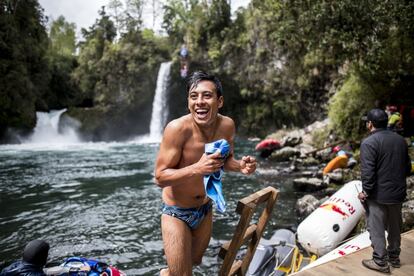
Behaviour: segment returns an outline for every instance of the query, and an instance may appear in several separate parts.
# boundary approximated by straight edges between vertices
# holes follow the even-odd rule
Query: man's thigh
[[[197,229],[193,230],[192,233],[192,259],[193,265],[197,265],[200,264],[205,251],[208,246],[211,237],[212,229],[212,208],[209,213],[205,216],[203,220]]]
[[[191,275],[192,271],[191,253],[192,237],[190,229],[184,222],[178,219],[168,215],[163,214],[161,217],[161,224],[163,241],[164,245],[164,249],[168,265],[170,275],[174,275],[181,276]]]

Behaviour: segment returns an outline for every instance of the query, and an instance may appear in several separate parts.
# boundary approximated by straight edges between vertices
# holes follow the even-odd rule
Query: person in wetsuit
[[[23,253],[22,260],[17,261],[5,268],[0,272],[0,276],[46,276],[43,269],[47,261],[50,246],[46,241],[40,240],[33,240],[27,244],[25,248]]]

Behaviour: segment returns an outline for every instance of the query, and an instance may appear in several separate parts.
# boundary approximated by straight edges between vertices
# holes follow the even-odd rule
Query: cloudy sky
[[[98,10],[100,10],[101,6],[107,6],[108,0],[73,0],[69,1],[65,0],[39,0],[40,5],[45,9],[44,14],[50,18],[51,20],[63,15],[67,21],[76,24],[78,35],[81,28],[88,28],[93,24],[98,16]],[[146,27],[154,28],[155,30],[159,30],[162,18],[161,13],[156,20],[154,26],[153,18],[152,7],[148,6],[144,11],[144,23]],[[242,6],[246,6],[251,0],[232,0],[231,2],[233,11]],[[152,3],[152,1],[148,1],[146,2]]]

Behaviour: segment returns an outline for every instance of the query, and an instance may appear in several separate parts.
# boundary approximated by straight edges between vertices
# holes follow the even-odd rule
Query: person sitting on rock
[[[388,123],[387,127],[388,129],[396,132],[400,132],[402,129],[402,115],[397,111],[397,107],[394,105],[390,105],[386,107],[386,112],[388,115]]]
[[[5,268],[0,272],[0,276],[46,276],[43,269],[46,264],[50,247],[46,241],[40,240],[33,240],[27,244],[23,252],[23,256],[22,260],[17,261]]]
[[[347,166],[349,168],[353,168],[357,163],[357,162],[353,156],[352,152],[347,150],[345,150],[339,146],[336,146],[332,148],[332,152],[333,152],[337,155],[335,156],[345,155],[348,157],[348,161]]]

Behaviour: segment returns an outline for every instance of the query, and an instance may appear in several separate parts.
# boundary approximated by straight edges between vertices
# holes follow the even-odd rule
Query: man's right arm
[[[162,188],[170,186],[175,186],[181,184],[184,180],[197,175],[202,176],[219,170],[222,165],[223,167],[223,161],[219,158],[221,153],[214,153],[210,155],[203,154],[198,162],[182,168],[178,168],[183,152],[183,148],[186,138],[185,132],[179,120],[175,120],[168,124],[164,131],[163,139],[161,143],[159,152],[156,163],[155,176],[156,184]]]
[[[178,185],[183,178],[190,177],[195,174],[191,166],[177,169],[182,155],[184,140],[184,130],[179,120],[174,120],[167,125],[164,131],[163,137],[156,162],[155,175],[156,184],[162,188],[169,186],[173,186]]]

